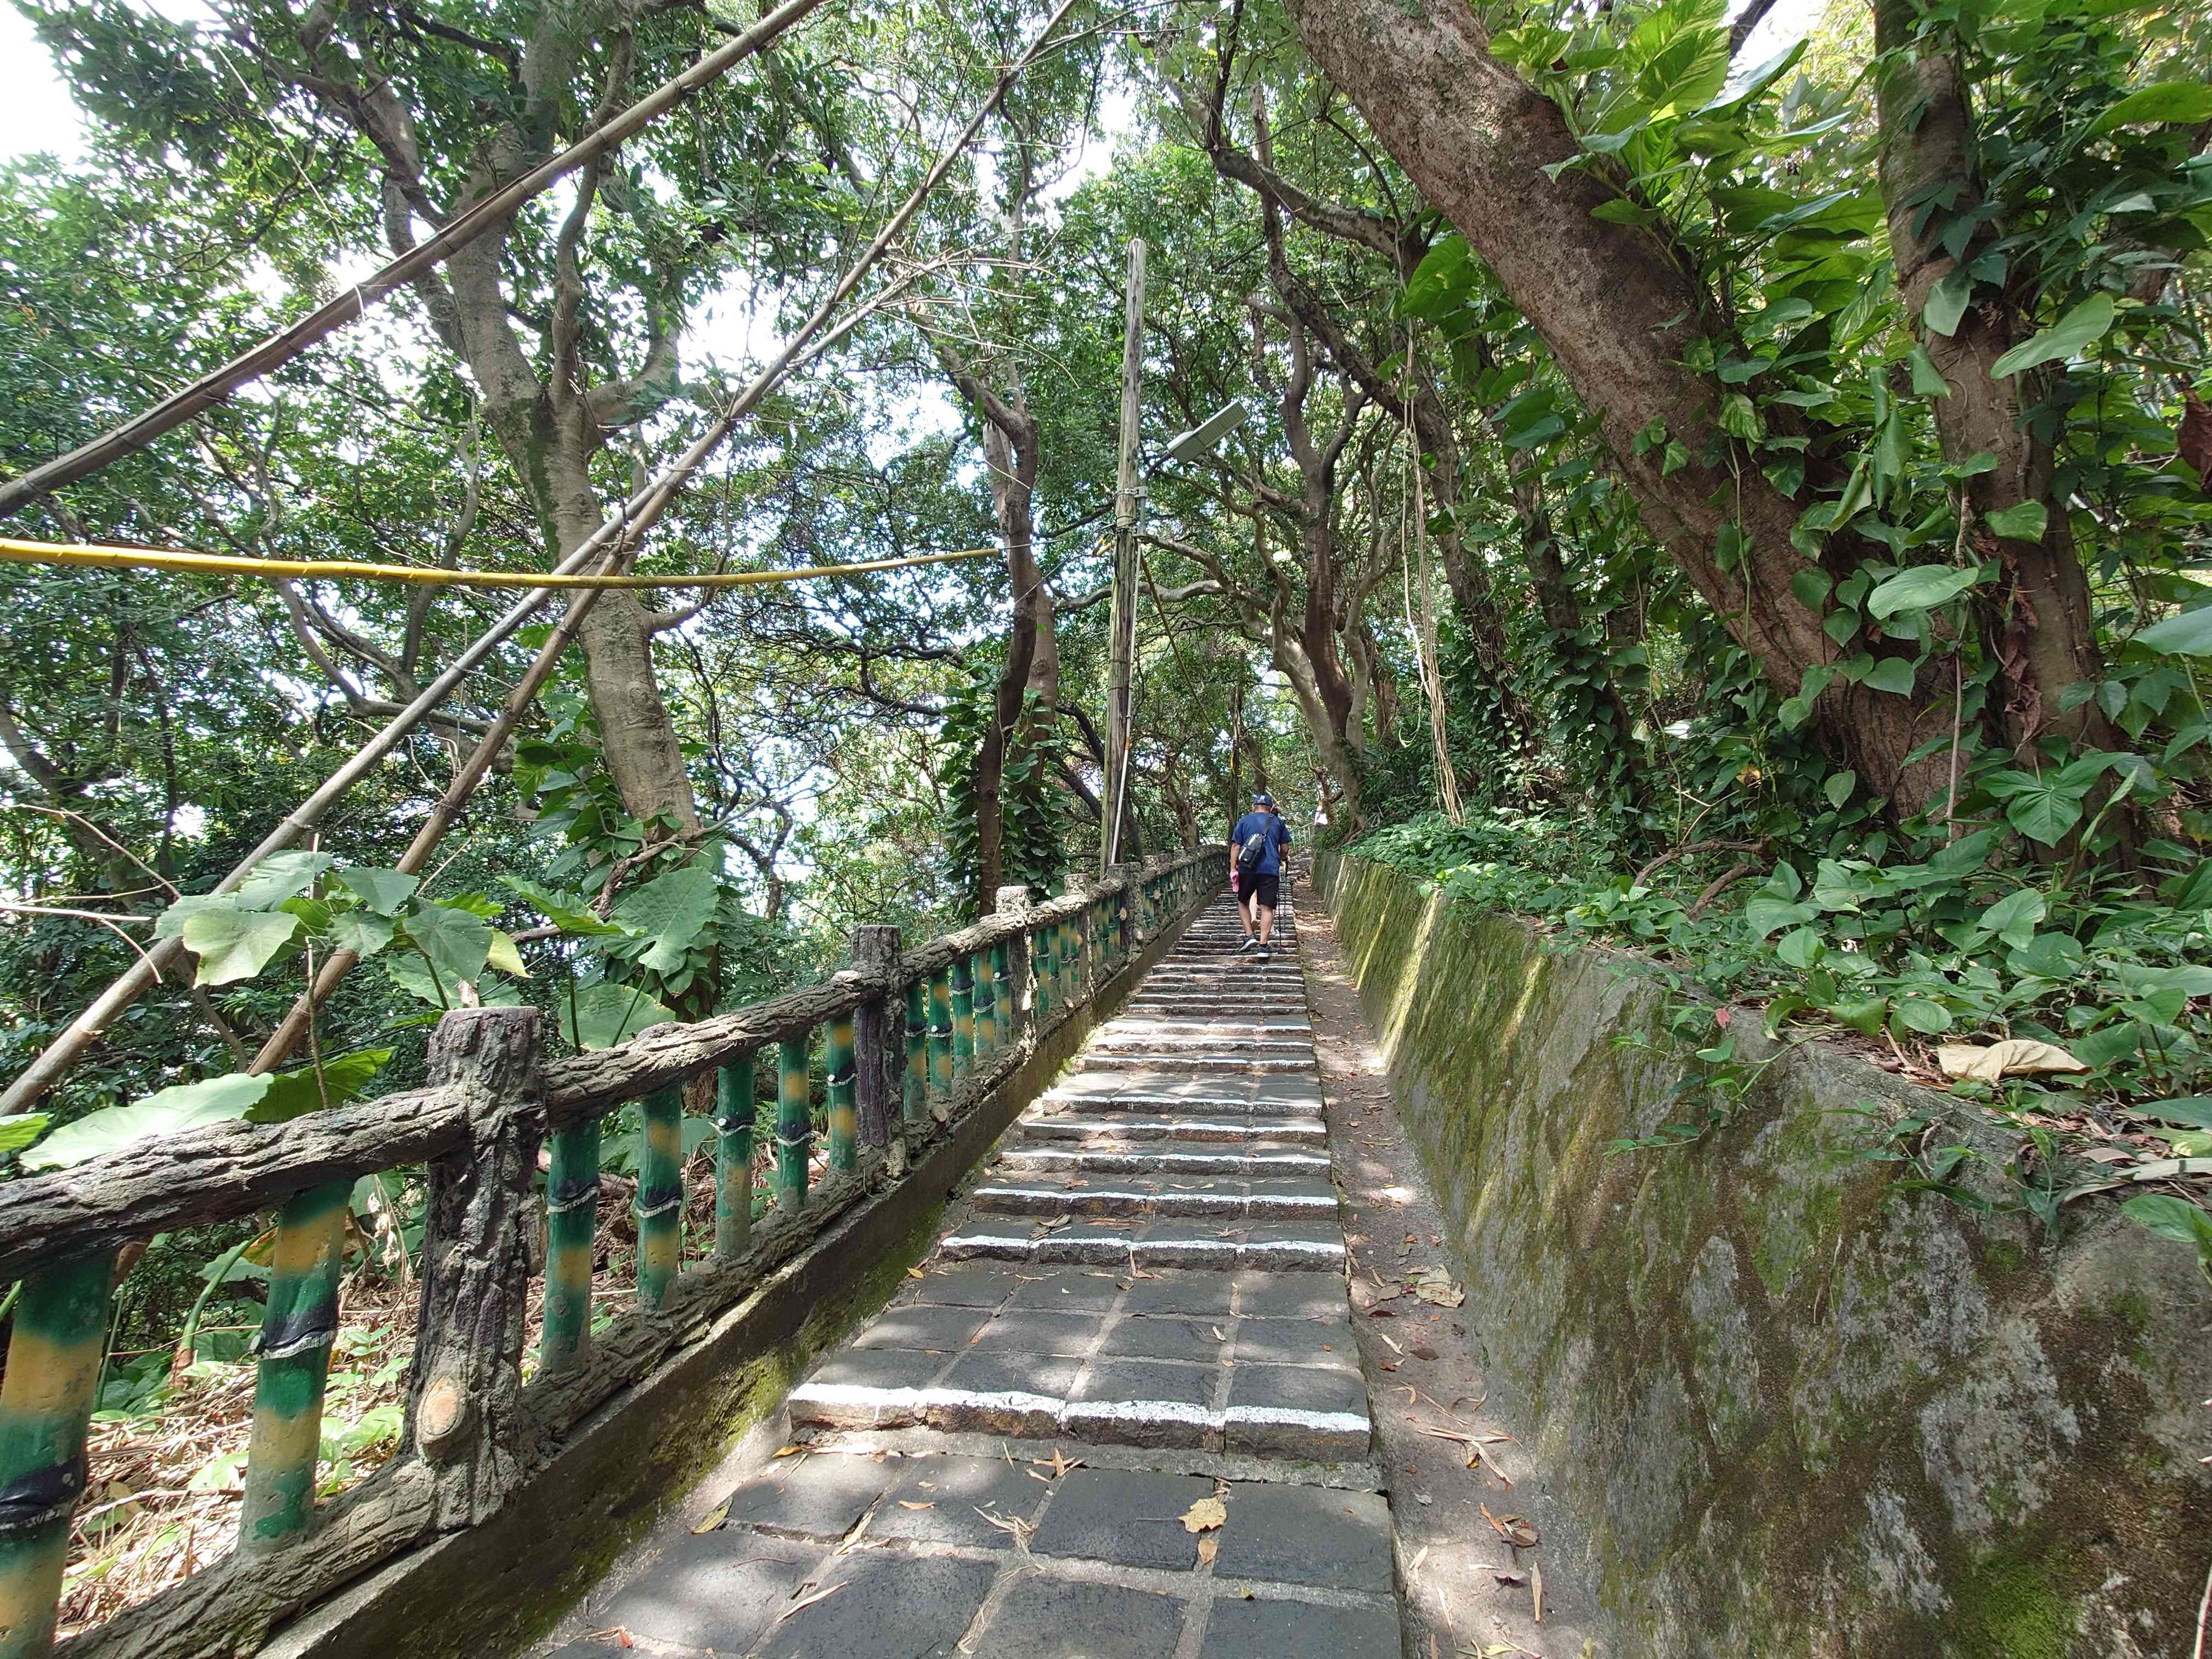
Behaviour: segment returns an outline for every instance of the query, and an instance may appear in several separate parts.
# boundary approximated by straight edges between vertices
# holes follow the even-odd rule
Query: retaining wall
[[[1964,1659],[2190,1659],[2212,1545],[2212,1297],[2185,1249],[2153,1238],[2095,1198],[2071,1207],[2060,1243],[2021,1216],[1981,1217],[1941,1198],[1889,1192],[1901,1166],[1856,1159],[1881,1131],[1848,1109],[1872,1103],[1893,1120],[1946,1102],[1832,1046],[1807,1043],[1772,1065],[1729,1125],[1686,1149],[1607,1155],[1605,1146],[1681,1116],[1667,1094],[1683,1068],[1662,1047],[1659,990],[1622,956],[1583,945],[1561,954],[1521,921],[1455,908],[1399,872],[1360,860],[1322,858],[1316,868],[1411,1132],[1447,1213],[1491,1393],[1570,1517],[1545,1548],[1577,1568],[1619,1624],[1620,1656],[1960,1656]],[[1938,1141],[1970,1141],[2002,1164],[2013,1144],[1962,1109]]]

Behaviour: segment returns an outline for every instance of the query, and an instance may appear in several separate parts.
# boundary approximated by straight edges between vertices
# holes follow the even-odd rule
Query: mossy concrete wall
[[[1940,1198],[1891,1191],[1899,1167],[1856,1159],[1881,1133],[1850,1109],[1872,1103],[1892,1118],[1948,1103],[1826,1044],[1797,1047],[1771,1066],[1728,1126],[1682,1150],[1607,1155],[1605,1146],[1681,1116],[1668,1093],[1683,1068],[1661,1042],[1660,991],[1624,957],[1584,945],[1561,953],[1518,920],[1465,911],[1383,866],[1338,858],[1317,871],[1408,1125],[1449,1218],[1491,1395],[1577,1523],[1562,1546],[1621,1626],[1625,1656],[1955,1656],[1957,1659],[2190,1659],[2212,1544],[2212,1297],[2185,1249],[2154,1239],[2098,1199],[2071,1207],[2060,1243],[2018,1215],[1980,1216]],[[2002,1164],[2012,1143],[1962,1109],[1940,1141],[1969,1140]]]

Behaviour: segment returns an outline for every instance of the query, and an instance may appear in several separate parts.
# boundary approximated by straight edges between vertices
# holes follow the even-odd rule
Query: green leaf
[[[1404,314],[1437,321],[1462,302],[1471,282],[1471,248],[1463,236],[1449,235],[1431,249],[1413,271],[1399,299],[1399,309]]]
[[[2060,981],[2070,980],[2081,973],[2086,966],[2086,957],[2078,942],[2065,933],[2039,933],[2008,954],[2006,964],[2014,973]]]
[[[602,920],[589,909],[586,899],[580,895],[570,894],[524,878],[502,875],[499,879],[548,918],[565,935],[577,937],[627,937],[629,931],[617,923]]]
[[[1842,999],[1827,1005],[1823,1011],[1839,1023],[1863,1036],[1873,1036],[1880,1034],[1888,1006],[1887,998]]]
[[[1840,809],[1850,797],[1856,786],[1857,777],[1855,770],[1846,770],[1831,775],[1823,786],[1823,792],[1832,806]]]
[[[1989,371],[1993,379],[2006,378],[2044,363],[2073,356],[2100,338],[2111,329],[2116,316],[2116,304],[2111,294],[2100,293],[2074,307],[2054,324],[2002,356]]]
[[[321,1107],[325,1091],[332,1106],[360,1097],[393,1055],[393,1049],[381,1048],[358,1051],[324,1060],[320,1088],[313,1066],[276,1074],[268,1079],[270,1086],[260,1100],[246,1113],[246,1121],[259,1123],[281,1122]]]
[[[1986,515],[1984,521],[1995,534],[2006,538],[2030,542],[2040,542],[2045,533],[2048,521],[2048,509],[2042,501],[2022,501],[2014,506]]]
[[[145,1139],[167,1137],[210,1124],[240,1120],[267,1092],[272,1080],[267,1077],[234,1073],[164,1089],[137,1103],[97,1110],[63,1126],[21,1158],[22,1167],[32,1170],[70,1167],[92,1158],[112,1154]]]
[[[340,911],[331,917],[331,934],[339,946],[365,959],[375,956],[390,944],[399,925],[393,920],[366,911]]]
[[[1866,610],[1876,619],[1885,619],[1903,611],[1928,609],[1944,603],[1974,586],[1981,579],[1978,567],[1962,570],[1939,565],[1913,566],[1880,583],[1868,597]]]
[[[530,978],[529,971],[520,957],[516,942],[513,936],[495,927],[492,931],[490,945],[487,956],[487,965],[519,978]]]
[[[337,879],[379,916],[394,917],[420,885],[420,877],[392,870],[358,866],[339,871]]]
[[[2081,796],[2052,781],[2038,781],[2032,787],[2020,790],[2006,803],[2006,820],[2023,835],[2042,845],[2056,845],[2082,817]]]
[[[1863,683],[1872,689],[1895,695],[1908,695],[1912,691],[1915,682],[1915,665],[1906,658],[1893,656],[1878,659],[1864,677]]]
[[[50,1114],[28,1113],[0,1119],[0,1159],[8,1158],[31,1145],[46,1128],[52,1121]]]
[[[1908,355],[1911,388],[1917,397],[1947,398],[1951,395],[1951,388],[1923,347],[1915,344]]]
[[[2127,1109],[2139,1115],[2164,1122],[2212,1131],[2212,1096],[2177,1097],[2134,1105]]]
[[[1820,913],[1817,907],[1810,903],[1789,902],[1765,896],[1757,896],[1750,901],[1746,908],[1746,921],[1754,939],[1762,940],[1779,928],[1799,926],[1814,920]]]
[[[1611,223],[1643,227],[1657,222],[1661,216],[1656,210],[1636,203],[1626,198],[1615,198],[1601,204],[1590,211],[1592,217]]]
[[[2160,1194],[2145,1194],[2127,1200],[2120,1206],[2123,1214],[2162,1238],[2197,1247],[2201,1250],[2212,1249],[2212,1215],[2181,1198]]]
[[[1776,954],[1785,964],[1802,969],[1812,968],[1826,953],[1826,944],[1819,930],[1811,927],[1800,927],[1783,935],[1776,945]]]
[[[2134,642],[2153,651],[2187,656],[2212,656],[2212,604],[2178,614],[2137,632],[2133,637]]]
[[[300,924],[296,916],[285,913],[226,907],[196,910],[184,923],[182,936],[185,945],[199,957],[195,983],[201,986],[219,985],[253,976],[289,943]]]
[[[1948,1030],[1952,1024],[1952,1015],[1942,1004],[1929,999],[1907,995],[1896,999],[1893,1010],[1895,1019],[1912,1031],[1923,1035],[1936,1035]]]
[[[616,916],[635,935],[653,939],[653,947],[641,961],[650,971],[668,972],[679,966],[690,945],[711,921],[719,895],[714,870],[702,861],[663,874],[627,895],[617,906]]]
[[[336,861],[331,855],[314,852],[289,851],[270,854],[256,864],[233,895],[240,905],[253,909],[272,909],[284,901],[304,892]]]
[[[579,1048],[597,1049],[619,1045],[648,1027],[673,1019],[672,1012],[635,988],[600,981],[578,989],[573,1000],[562,996],[557,1004],[561,1035]]]
[[[1816,567],[1808,567],[1793,573],[1790,584],[1792,593],[1808,610],[1817,611],[1821,608],[1832,589],[1832,581],[1826,573]]]
[[[1963,266],[1955,266],[1931,289],[1923,311],[1923,322],[1931,331],[1946,337],[1953,336],[1971,301],[1974,281],[1969,271]]]
[[[2193,81],[2168,81],[2142,88],[2109,107],[2091,126],[2092,134],[2102,134],[2122,125],[2141,124],[2172,124],[2191,125],[2212,118],[2212,85]]]
[[[2047,908],[2043,894],[2024,888],[2007,896],[1987,908],[1978,920],[1978,927],[1999,937],[2006,945],[2016,950],[2026,948],[2033,937],[2036,924],[2045,918]]]
[[[476,981],[483,969],[490,947],[492,929],[488,922],[471,912],[434,902],[416,902],[404,921],[407,935],[439,976],[450,1001],[458,981]]]

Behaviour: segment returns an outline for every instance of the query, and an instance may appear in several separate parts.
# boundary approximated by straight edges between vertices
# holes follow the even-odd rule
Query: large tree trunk
[[[1577,157],[1578,148],[1556,106],[1489,56],[1483,24],[1461,0],[1285,0],[1302,42],[1327,75],[1352,97],[1375,132],[1428,199],[1468,238],[1547,343],[1585,405],[1602,412],[1602,427],[1650,528],[1775,684],[1794,695],[1807,669],[1835,657],[1819,617],[1793,595],[1789,579],[1802,565],[1788,540],[1800,505],[1772,487],[1747,454],[1735,469],[1703,461],[1732,446],[1712,425],[1721,389],[1682,366],[1687,346],[1707,325],[1712,309],[1688,259],[1649,231],[1591,217],[1614,192],[1583,169],[1544,170]],[[1822,698],[1816,721],[1825,744],[1907,810],[1934,799],[1944,778],[1940,763],[1921,762],[1908,775],[1905,757],[1923,740],[1915,710],[1929,699],[1896,697],[1839,680]],[[1660,448],[1636,453],[1635,435],[1656,420],[1688,450],[1692,460],[1667,476]],[[1747,542],[1742,568],[1723,571],[1714,552],[1724,526],[1737,523]],[[1836,538],[1824,562],[1838,575],[1856,564],[1856,546]]]
[[[2054,453],[2025,423],[2037,374],[1995,378],[1991,368],[2015,343],[2014,315],[1996,301],[1969,306],[1948,337],[1924,326],[1924,311],[1932,291],[1955,266],[1939,240],[1950,222],[1983,206],[1972,118],[1956,58],[1917,43],[1913,0],[1875,0],[1876,47],[1893,64],[1880,85],[1881,175],[1899,284],[1923,347],[1951,391],[1933,405],[1945,459],[1956,462],[1986,453],[1997,465],[1965,482],[1966,506],[1980,518],[2030,501],[2047,507],[2046,529],[2034,541],[1984,536],[1982,545],[1999,556],[2004,576],[1983,610],[2006,690],[2003,712],[2008,738],[2024,750],[2041,732],[2054,731],[2100,747],[2118,747],[2112,730],[2093,700],[2062,713],[2059,695],[2068,685],[2103,676],[2090,598],[2064,502],[2051,500]],[[1970,262],[2003,229],[1986,223],[1963,252]]]

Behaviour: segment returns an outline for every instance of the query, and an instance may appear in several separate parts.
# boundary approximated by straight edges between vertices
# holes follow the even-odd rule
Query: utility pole
[[[1137,530],[1139,510],[1138,464],[1144,295],[1146,244],[1139,237],[1131,240],[1126,301],[1110,623],[1110,666],[1100,867],[1102,877],[1117,862],[1122,827],[1128,812],[1127,793],[1132,734],[1132,689],[1134,625],[1137,605]]]

